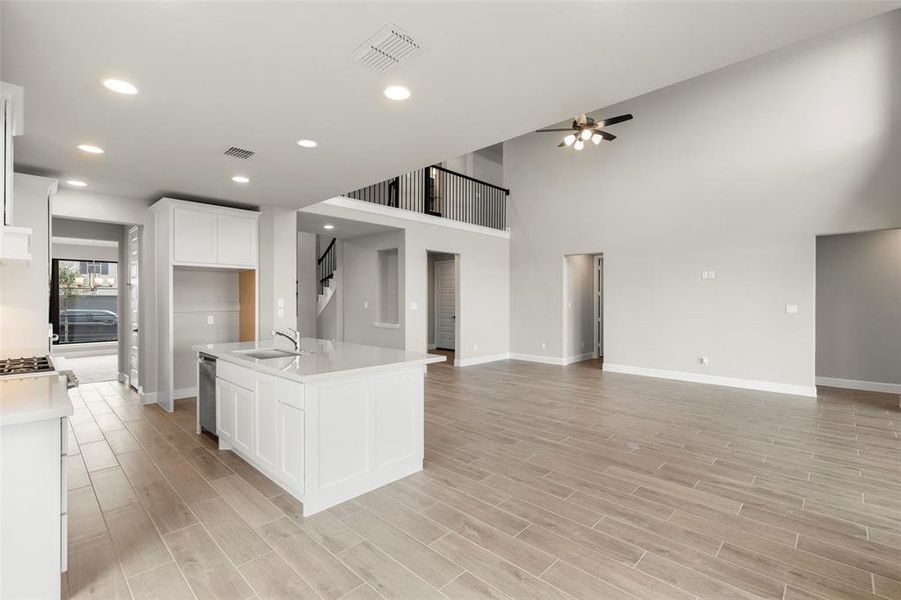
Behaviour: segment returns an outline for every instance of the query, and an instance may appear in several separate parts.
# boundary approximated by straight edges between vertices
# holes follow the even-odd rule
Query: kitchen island
[[[425,364],[445,361],[445,357],[341,342],[304,338],[297,353],[286,342],[262,341],[192,346],[196,353],[216,357],[216,430],[220,448],[234,451],[302,503],[305,517],[423,469],[424,382]],[[198,434],[201,410],[198,396]]]

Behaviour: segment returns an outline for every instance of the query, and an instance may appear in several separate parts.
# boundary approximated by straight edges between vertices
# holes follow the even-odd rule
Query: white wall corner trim
[[[561,357],[516,353],[510,353],[509,359],[531,362],[562,366],[566,364],[565,359]]]
[[[507,360],[511,357],[509,353],[503,353],[499,354],[462,359],[455,359],[453,365],[456,367],[465,367],[482,364],[503,360]]]
[[[334,197],[321,202],[323,204],[346,208],[381,215],[392,218],[402,219],[446,227],[481,234],[508,239],[510,238],[510,231],[491,228],[434,216],[402,209],[388,207],[346,197]]]
[[[193,387],[178,388],[173,390],[172,396],[173,400],[196,397],[197,393],[197,386]]]
[[[594,354],[589,352],[578,355],[569,356],[564,358],[564,364],[568,365],[589,360],[596,357]]]
[[[816,381],[817,385],[856,390],[888,393],[901,395],[901,384],[865,381],[860,380],[824,377],[817,376]]]
[[[609,372],[637,375],[641,376],[684,381],[763,391],[815,398],[817,394],[816,387],[736,378],[677,371],[604,363],[603,370]]]

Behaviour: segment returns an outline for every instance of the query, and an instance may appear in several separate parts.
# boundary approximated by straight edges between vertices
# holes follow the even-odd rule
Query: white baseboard
[[[677,380],[716,385],[764,391],[816,398],[817,394],[815,386],[807,386],[727,377],[641,367],[604,363],[602,367],[604,371],[650,377]]]
[[[92,342],[56,345],[51,348],[51,355],[71,358],[101,356],[118,355],[118,342]]]
[[[174,389],[172,395],[173,400],[183,399],[185,398],[196,397],[197,393],[197,386],[184,388]]]
[[[861,380],[848,379],[825,377],[817,377],[816,378],[816,384],[825,386],[865,391],[881,392],[893,394],[901,394],[901,384],[865,381]]]
[[[567,365],[584,361],[592,359],[596,357],[594,353],[585,353],[585,354],[570,356],[563,359],[565,364]]]
[[[141,389],[139,392],[141,399],[142,404],[146,405],[153,404],[157,403],[157,393],[153,392],[145,392]]]
[[[510,355],[506,352],[501,354],[492,355],[463,359],[455,359],[453,367],[465,367],[510,359]]]
[[[566,364],[565,359],[561,357],[516,353],[510,353],[509,358],[513,360],[517,360],[562,366]]]
[[[119,382],[125,384],[125,385],[129,385],[129,376],[125,373],[119,372],[117,376]]]

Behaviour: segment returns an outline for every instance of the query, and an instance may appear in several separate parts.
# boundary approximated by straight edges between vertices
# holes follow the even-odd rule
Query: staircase
[[[317,296],[317,316],[321,315],[337,292],[337,271],[333,271],[331,276],[325,282],[320,284],[320,292]]]
[[[319,284],[319,292],[317,298],[317,316],[322,314],[337,291],[337,261],[336,238],[333,238],[317,261],[317,272]]]

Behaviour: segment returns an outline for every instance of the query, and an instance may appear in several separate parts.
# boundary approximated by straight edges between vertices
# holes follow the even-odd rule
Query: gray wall
[[[465,227],[456,228],[452,223],[440,225],[394,216],[399,211],[374,209],[366,203],[342,198],[337,198],[305,208],[302,212],[360,221],[404,229],[404,252],[402,257],[405,287],[401,302],[405,302],[401,317],[406,351],[426,352],[428,343],[428,251],[458,254],[457,346],[454,359],[464,365],[504,357],[509,351],[510,297],[510,238],[501,232],[474,232]]]
[[[605,260],[605,363],[784,384],[809,393],[815,377],[815,235],[901,226],[901,147],[901,77],[897,77],[901,38],[901,11],[881,17],[600,110],[600,116],[632,112],[636,119],[611,128],[620,139],[581,151],[557,148],[557,137],[532,133],[504,144],[505,182],[512,189],[509,205],[511,231],[511,351],[562,358],[562,257],[567,254],[604,252]],[[716,280],[701,280],[701,270],[717,270]],[[785,314],[785,304],[799,304],[799,314]],[[698,365],[699,355],[709,356],[709,366]]]
[[[316,234],[297,231],[297,241],[298,317],[298,328],[304,337],[317,338],[317,302],[318,292],[317,259],[318,259]]]
[[[176,267],[173,271],[173,386],[175,390],[191,390],[197,386],[196,357],[190,346],[200,344],[234,342],[239,339],[239,272],[214,269],[193,269]],[[211,315],[214,321],[211,326],[207,320]]]
[[[566,296],[565,313],[565,357],[570,360],[593,352],[594,336],[593,326],[594,322],[593,292],[595,284],[594,273],[594,267],[595,259],[594,255],[573,255],[565,257]]]
[[[400,349],[404,349],[404,289],[404,231],[393,231],[350,239],[341,241],[342,253],[340,265],[342,283],[336,301],[343,301],[343,341]],[[394,330],[374,326],[379,320],[379,300],[380,296],[378,250],[398,249],[398,288],[399,327]]]
[[[819,237],[816,246],[817,273],[816,292],[817,307],[816,324],[816,376],[823,377],[882,383],[901,384],[901,229],[883,231]]]

